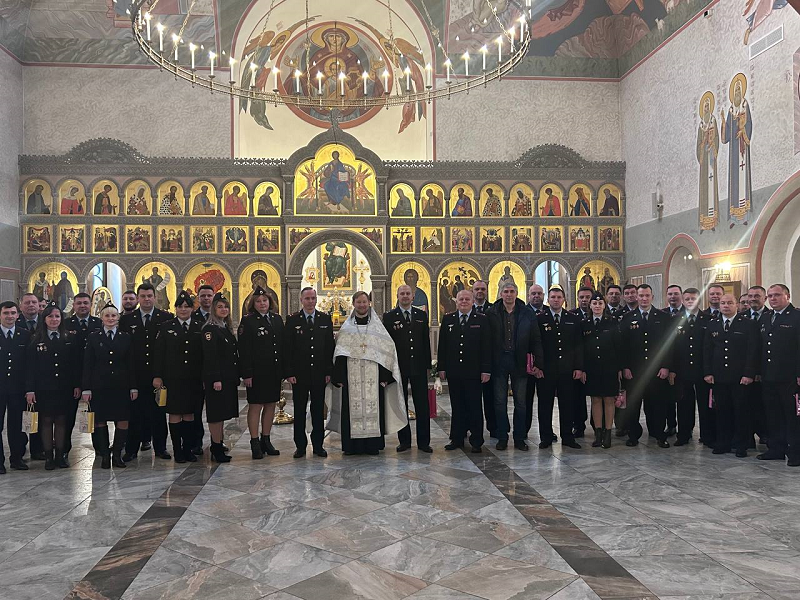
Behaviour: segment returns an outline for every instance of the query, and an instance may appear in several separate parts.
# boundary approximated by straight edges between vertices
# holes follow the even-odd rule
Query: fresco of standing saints
[[[739,73],[732,79],[729,90],[729,97],[731,104],[726,115],[721,111],[721,142],[728,145],[728,175],[729,227],[732,228],[737,222],[747,225],[751,209],[752,190],[750,149],[752,136],[752,121],[749,103],[746,98],[747,80],[743,73]]]
[[[719,131],[717,121],[714,115],[715,99],[713,92],[707,91],[702,95],[699,108],[700,122],[698,126],[696,147],[697,159],[699,163],[699,206],[698,210],[700,230],[714,230],[718,224],[719,208],[718,170],[717,170],[719,146]]]

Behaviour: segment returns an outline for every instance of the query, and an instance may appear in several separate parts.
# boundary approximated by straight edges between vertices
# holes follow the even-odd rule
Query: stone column
[[[387,309],[387,297],[389,293],[387,287],[389,284],[389,277],[386,275],[376,275],[371,275],[372,287],[372,305],[376,312],[381,316]]]
[[[287,274],[285,287],[286,291],[284,295],[286,308],[286,316],[300,309],[300,291],[302,286],[303,274]]]

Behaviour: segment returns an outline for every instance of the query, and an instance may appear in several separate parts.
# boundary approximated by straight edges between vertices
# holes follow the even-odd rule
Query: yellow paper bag
[[[94,433],[95,429],[95,414],[92,410],[90,405],[87,403],[87,409],[79,411],[78,420],[79,431],[82,433]]]
[[[157,392],[157,403],[159,407],[166,407],[167,403],[167,388],[162,386]]]
[[[38,412],[29,405],[28,410],[24,411],[22,417],[22,427],[24,432],[28,434],[33,434],[38,433]]]

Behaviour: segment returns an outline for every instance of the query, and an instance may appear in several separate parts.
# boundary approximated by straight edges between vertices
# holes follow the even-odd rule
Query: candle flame
[[[426,70],[430,71],[432,68],[431,64],[429,63],[427,63],[425,67]]]
[[[148,12],[146,12],[144,16],[145,20],[150,21],[151,19],[151,14]]]
[[[209,58],[212,60],[216,58],[216,53],[212,51],[210,51],[209,54]]]
[[[163,32],[165,30],[165,26],[160,22],[158,22],[156,26],[156,27],[159,32]]]
[[[502,37],[503,36],[499,36],[496,40],[496,42],[498,45],[502,45],[503,42]]]
[[[362,75],[362,76],[364,79],[368,79],[369,75],[368,75],[367,71],[364,71]]]
[[[410,71],[410,67],[406,66],[405,70],[404,68],[404,73],[406,74],[410,74],[411,70]]]
[[[256,63],[252,62],[250,65],[250,69],[254,71],[258,69],[258,65]]]
[[[300,70],[295,70],[294,75],[297,78],[299,78],[301,75],[302,74]]]
[[[322,73],[318,71],[316,75],[317,79],[321,79],[323,77]]]
[[[229,63],[231,66],[231,67],[238,61],[235,58],[231,57],[229,59]]]
[[[486,53],[488,52],[488,49],[486,45],[485,45],[481,47],[480,51],[485,54]]]
[[[467,60],[469,60],[469,55],[468,51],[462,55],[462,59]]]
[[[272,72],[274,74],[276,74],[280,72],[280,69],[276,68],[278,67],[273,67]]]
[[[449,58],[444,62],[445,66],[451,66],[452,64],[450,59]]]

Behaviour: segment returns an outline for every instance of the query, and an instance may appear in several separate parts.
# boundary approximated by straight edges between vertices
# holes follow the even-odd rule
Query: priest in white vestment
[[[401,379],[395,344],[370,304],[368,295],[364,292],[356,292],[353,297],[354,310],[342,326],[337,336],[334,354],[334,368],[326,394],[326,400],[330,408],[328,429],[340,433],[344,454],[378,454],[385,446],[384,435],[395,433],[407,425],[408,421],[403,395],[398,384]]]

